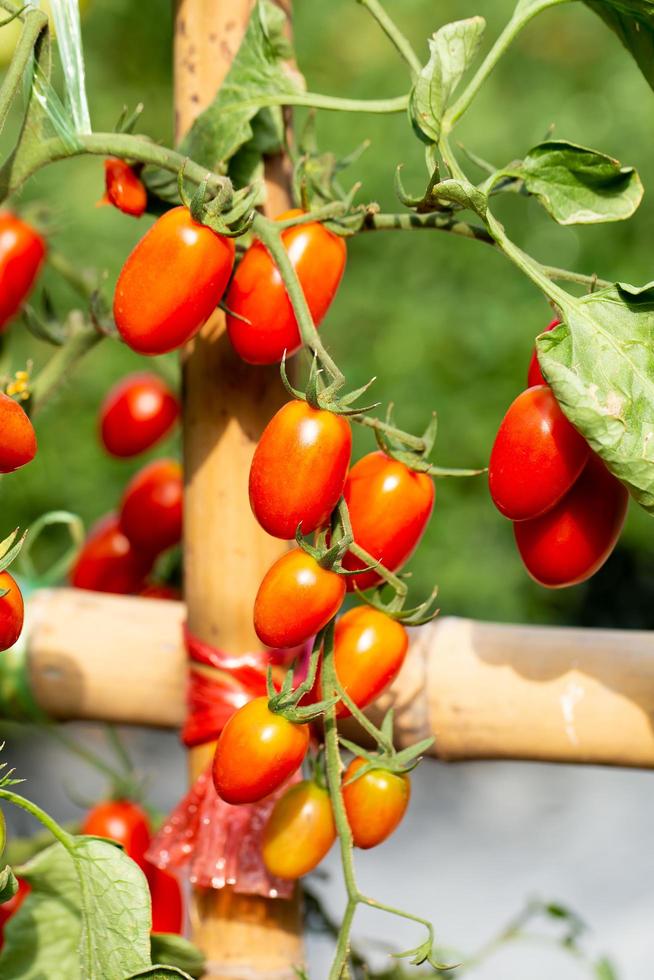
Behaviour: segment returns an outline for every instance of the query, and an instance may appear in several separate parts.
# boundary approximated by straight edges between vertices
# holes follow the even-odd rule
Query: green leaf
[[[136,973],[130,974],[127,980],[136,980],[136,978],[150,978],[150,980],[169,980],[169,978],[177,978],[181,977],[187,980],[193,980],[190,976],[182,970],[177,968],[164,965],[155,965]]]
[[[30,884],[31,890],[19,910],[5,926],[5,945],[0,956],[0,976],[5,980],[110,980],[123,980],[127,975],[150,965],[150,899],[146,880],[140,869],[119,847],[94,838],[76,837],[71,855],[60,843],[53,844],[17,871]]]
[[[618,975],[612,963],[607,958],[603,957],[594,964],[594,969],[596,980],[618,980]]]
[[[196,120],[180,147],[181,152],[214,171],[225,172],[228,163],[242,147],[254,140],[258,153],[271,152],[282,147],[283,135],[282,113],[280,107],[268,108],[266,112],[260,112],[269,96],[291,94],[301,91],[298,76],[291,73],[285,63],[293,55],[284,34],[286,18],[281,9],[267,0],[260,0],[252,13],[245,36],[228,73],[213,102]]]
[[[438,30],[428,41],[430,54],[429,60],[418,75],[410,95],[409,112],[413,126],[418,136],[427,143],[437,143],[440,137],[442,117],[464,73],[476,54],[486,24],[482,17],[473,17],[468,19],[449,23]]]
[[[18,889],[18,882],[11,868],[8,864],[0,873],[0,905],[10,900],[16,893]]]
[[[172,966],[185,971],[192,977],[201,977],[205,967],[205,957],[201,950],[187,939],[176,934],[160,933],[153,933],[151,937],[151,958],[154,963]]]
[[[537,197],[548,213],[561,225],[586,224],[627,219],[634,213],[642,200],[643,188],[639,175],[633,167],[623,167],[620,162],[602,153],[562,140],[549,140],[534,147],[520,164],[509,168],[493,176],[489,183],[494,183],[499,177],[507,175],[522,179],[527,192]]]
[[[654,89],[654,6],[650,0],[584,0],[587,6],[598,14],[621,41],[634,58],[650,86]]]
[[[636,500],[648,511],[654,511],[654,282],[640,289],[626,284],[616,284],[578,299],[571,296],[561,304],[563,323],[537,340],[538,360],[564,412],[616,476],[625,483]]]

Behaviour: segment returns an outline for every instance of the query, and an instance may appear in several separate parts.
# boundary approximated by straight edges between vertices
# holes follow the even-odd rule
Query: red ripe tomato
[[[177,420],[180,410],[178,400],[162,379],[153,373],[134,373],[125,377],[110,389],[102,404],[100,412],[100,431],[102,442],[109,453],[118,457],[130,457],[148,450],[168,433]]]
[[[391,571],[399,569],[411,556],[427,526],[434,505],[435,491],[434,483],[428,475],[419,473],[378,451],[365,456],[352,467],[345,483],[344,496],[347,503],[355,542],[375,559],[380,560]],[[380,576],[373,570],[347,578],[347,589],[352,592],[355,586],[361,590],[365,590],[381,582]],[[343,566],[349,570],[365,567],[365,563],[348,553],[343,561]]]
[[[249,478],[249,493],[252,510],[260,525],[271,535],[288,540],[294,538],[298,525],[302,524],[302,532],[308,534],[327,522],[342,493],[351,454],[352,435],[349,423],[342,417],[327,411],[314,409],[305,402],[297,400],[284,405],[268,424],[254,453]]]
[[[236,271],[226,298],[226,307],[236,315],[227,315],[227,329],[230,341],[241,358],[250,364],[271,364],[281,361],[285,350],[288,357],[301,347],[302,341],[294,313],[279,271],[262,243],[256,241],[246,252]],[[327,230],[319,223],[313,222],[284,230],[282,240],[297,274],[316,327],[320,325],[334,297],[343,274],[346,260],[346,246],[343,238]],[[279,216],[277,220],[284,220],[303,213],[295,208]]]
[[[491,454],[489,468],[489,488],[494,504],[502,514],[516,522],[536,517],[550,509],[559,501],[575,482],[588,459],[590,452],[588,444],[565,417],[549,387],[543,385],[527,389],[516,398],[509,408],[499,428]]]
[[[169,872],[148,863],[146,871],[151,894],[152,922],[152,933],[164,933],[181,934],[183,927],[183,900],[180,885],[177,878]]]
[[[46,251],[44,240],[32,227],[9,212],[0,212],[0,331],[14,317],[30,292],[43,261]]]
[[[350,610],[337,620],[335,630],[334,665],[339,681],[348,695],[359,708],[364,708],[372,702],[397,675],[404,661],[408,645],[408,634],[403,626],[383,613],[369,606],[360,606]],[[351,713],[340,701],[336,707],[337,717],[346,717]]]
[[[145,859],[145,854],[150,842],[150,825],[147,813],[136,803],[129,800],[109,800],[99,804],[90,810],[82,824],[81,834],[108,838],[122,845],[127,855],[139,865],[144,872],[148,870],[148,864]]]
[[[110,158],[105,161],[105,184],[106,192],[104,202],[109,203],[125,213],[139,218],[147,208],[147,191],[135,172],[125,161],[115,158]]]
[[[70,581],[74,587],[96,591],[123,594],[133,594],[139,592],[152,565],[152,557],[136,550],[121,530],[118,517],[110,513],[96,523],[91,529],[70,573]]]
[[[550,588],[560,588],[577,584],[591,577],[606,561],[618,540],[626,514],[628,499],[627,490],[606,468],[600,458],[592,454],[582,474],[568,494],[552,509],[535,519],[516,523],[514,529],[517,545],[528,573],[540,584]]]
[[[229,719],[217,742],[212,769],[213,781],[218,795],[226,802],[232,804],[252,803],[264,798],[281,786],[300,766],[308,749],[310,734],[308,725],[292,723],[280,715],[269,711],[267,697],[258,697],[244,705]]]
[[[9,590],[6,595],[0,597],[0,650],[6,650],[15,644],[22,632],[24,617],[24,605],[21,592],[15,580],[6,570],[0,573],[0,590]]]
[[[16,401],[0,391],[0,473],[9,473],[31,461],[35,457],[37,446],[36,436],[31,421],[21,406]]]
[[[534,348],[531,357],[528,371],[527,382],[528,387],[543,385],[547,383],[541,371],[537,357],[536,349]],[[560,320],[556,318],[549,323],[544,332],[549,332],[559,325]]]
[[[139,591],[139,596],[151,599],[179,601],[183,598],[178,588],[162,583],[148,583]]]
[[[180,347],[196,333],[214,310],[221,299],[230,277],[233,265],[235,248],[233,240],[214,233],[210,228],[194,221],[186,207],[176,207],[161,216],[136,246],[125,263],[118,279],[114,299],[114,319],[123,340],[136,352],[152,355],[161,354]]]
[[[151,462],[141,469],[128,484],[123,497],[120,514],[120,528],[135,548],[143,552],[156,555],[179,542],[182,534],[183,500],[183,483],[181,466],[174,460],[165,459]]]
[[[411,790],[409,777],[405,774],[398,774],[382,769],[372,769],[350,784],[343,786],[343,800],[354,843],[359,848],[366,849],[376,846],[389,837],[401,822],[409,803]],[[355,758],[350,764],[345,772],[344,783],[355,774],[358,769],[365,765],[365,759]]]
[[[4,943],[4,927],[6,923],[20,908],[31,889],[30,885],[23,879],[17,877],[18,885],[18,889],[14,896],[6,902],[0,905],[0,951],[3,947]]]
[[[262,841],[262,854],[264,863],[271,876],[294,880],[306,874],[318,865],[329,851],[336,838],[336,830],[329,793],[310,779],[290,787],[276,803],[265,826]]]
[[[332,571],[322,568],[315,559],[301,549],[297,548],[285,554],[273,564],[262,580],[255,600],[254,611],[254,625],[257,635],[264,645],[274,648],[281,649],[300,645],[325,626],[335,616],[343,601],[346,589],[344,578]]]

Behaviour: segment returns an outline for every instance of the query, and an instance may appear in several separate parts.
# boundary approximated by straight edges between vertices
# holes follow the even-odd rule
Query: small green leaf
[[[623,167],[620,162],[602,153],[562,140],[549,140],[534,147],[520,164],[500,172],[490,179],[494,182],[502,176],[514,176],[522,179],[527,192],[537,197],[548,213],[561,225],[584,224],[623,220],[631,216],[639,206],[643,195],[643,188],[639,175],[633,167]]]
[[[18,889],[18,882],[11,868],[8,864],[0,873],[0,905],[10,900],[16,893]]]
[[[636,500],[648,511],[654,511],[654,282],[642,288],[617,284],[577,299],[571,296],[561,306],[564,322],[549,333],[541,335],[537,341],[539,363],[564,412],[616,476],[625,483]]]
[[[654,89],[654,6],[650,0],[584,0],[587,6],[599,15],[621,41],[634,58],[650,86]]]
[[[432,35],[428,42],[430,54],[429,60],[416,79],[410,96],[409,113],[414,128],[418,136],[427,143],[436,143],[440,139],[442,118],[464,73],[476,54],[486,24],[482,17],[473,17],[445,25]]]
[[[184,971],[194,978],[202,976],[205,968],[205,957],[201,950],[191,942],[183,937],[176,934],[160,933],[152,933],[151,938],[151,958],[154,963],[161,965],[172,966]]]

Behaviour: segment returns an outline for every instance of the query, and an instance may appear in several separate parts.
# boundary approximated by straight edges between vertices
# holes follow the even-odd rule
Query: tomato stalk
[[[31,415],[36,414],[69,377],[71,372],[79,360],[99,343],[103,338],[103,334],[93,327],[84,325],[75,331],[51,358],[39,373],[31,386]]]
[[[377,0],[356,0],[372,15],[409,67],[413,76],[419,74],[422,66],[419,59],[408,40]]]
[[[41,34],[47,30],[48,24],[48,17],[43,11],[31,6],[22,16],[23,26],[21,35],[0,89],[0,133],[4,126],[13,100],[21,86],[25,69],[31,60],[34,48]],[[0,2],[0,6],[14,16],[18,16],[19,12],[14,6],[4,2]],[[9,23],[5,18],[3,24]]]

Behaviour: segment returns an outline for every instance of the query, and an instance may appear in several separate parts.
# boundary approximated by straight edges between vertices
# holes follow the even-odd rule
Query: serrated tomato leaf
[[[31,890],[18,911],[5,926],[5,944],[0,957],[0,976],[5,980],[110,980],[122,980],[132,973],[150,966],[150,934],[151,918],[149,894],[146,879],[138,866],[116,845],[94,838],[74,837],[72,854],[58,842],[42,851],[17,871],[30,884]]]
[[[551,217],[561,225],[595,224],[604,221],[621,221],[631,217],[643,198],[643,185],[634,167],[623,167],[620,162],[598,151],[563,140],[548,140],[531,149],[523,160],[493,175],[487,183],[489,187],[505,176],[515,177],[523,181],[525,190],[537,198]]]
[[[632,55],[650,86],[654,89],[654,4],[649,0],[584,0],[587,6],[601,17]]]
[[[654,282],[642,288],[620,283],[579,298],[570,296],[561,306],[563,322],[551,332],[541,335],[537,341],[539,363],[564,412],[616,476],[626,484],[634,498],[648,511],[654,512]]]
[[[418,136],[427,143],[437,143],[440,137],[442,118],[464,73],[476,54],[485,26],[485,20],[479,16],[443,25],[428,41],[430,57],[416,79],[410,95],[409,112],[412,124]]]

